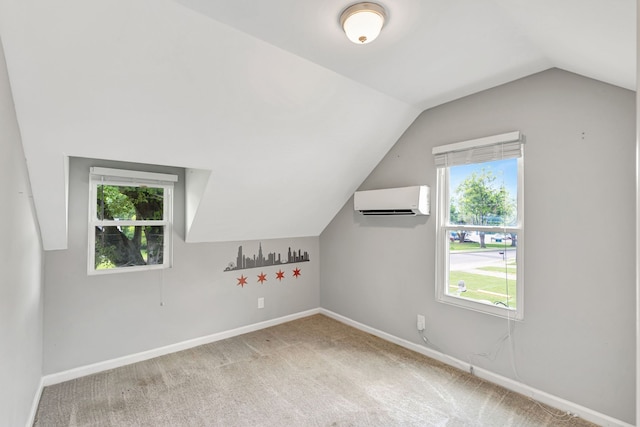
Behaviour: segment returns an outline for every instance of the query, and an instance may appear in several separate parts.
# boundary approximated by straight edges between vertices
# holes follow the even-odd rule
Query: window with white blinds
[[[88,234],[88,274],[97,274],[165,268],[171,266],[172,239],[173,197],[174,182],[178,181],[176,175],[94,167],[90,169],[89,227]]]
[[[434,147],[432,152],[438,175],[436,210],[437,233],[436,264],[436,296],[438,301],[486,313],[519,319],[523,318],[523,300],[524,296],[523,265],[524,220],[523,215],[523,151],[524,138],[518,131]]]

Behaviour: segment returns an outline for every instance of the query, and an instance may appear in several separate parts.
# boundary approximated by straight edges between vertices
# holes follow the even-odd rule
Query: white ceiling
[[[67,248],[67,156],[75,156],[187,167],[188,242],[262,239],[318,235],[422,110],[555,66],[635,91],[635,0],[381,0],[389,15],[386,25],[377,41],[360,47],[349,42],[337,24],[340,12],[352,2],[333,0],[59,0],[51,3],[33,0],[0,0],[0,29],[45,249]]]

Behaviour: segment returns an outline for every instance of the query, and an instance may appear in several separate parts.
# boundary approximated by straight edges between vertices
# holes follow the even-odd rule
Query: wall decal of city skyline
[[[280,253],[272,252],[265,255],[264,256],[261,244],[260,242],[258,252],[259,253],[247,256],[243,252],[243,245],[238,246],[238,251],[235,263],[232,260],[223,271],[233,271],[256,268],[259,268],[267,266],[273,266],[310,261],[309,253],[300,249],[293,251],[290,246],[284,259]]]

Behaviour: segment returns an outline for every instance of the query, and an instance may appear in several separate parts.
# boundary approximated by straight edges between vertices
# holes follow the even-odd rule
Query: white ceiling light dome
[[[340,17],[340,23],[348,38],[353,42],[357,44],[365,44],[369,43],[377,38],[385,22],[386,16],[385,9],[379,4],[367,2],[351,5],[343,11]]]

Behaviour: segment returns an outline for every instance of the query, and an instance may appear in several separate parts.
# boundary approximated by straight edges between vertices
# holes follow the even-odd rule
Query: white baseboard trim
[[[482,368],[473,366],[473,375],[508,389],[565,412],[573,414],[583,419],[604,427],[633,427],[633,425],[558,397]],[[467,372],[471,372],[471,365],[468,363],[432,349],[406,340],[368,326],[331,311],[321,308],[318,312],[340,322],[426,356]]]
[[[35,394],[32,402],[30,411],[29,416],[26,423],[26,427],[30,427],[34,425],[35,421],[35,417],[36,417],[39,404],[44,386],[44,382],[42,376]]]
[[[189,340],[146,351],[96,363],[56,373],[45,375],[42,379],[42,386],[48,386],[127,365],[195,347],[262,329],[301,318],[320,313],[320,309],[316,308],[269,320]],[[38,398],[35,404],[37,409]]]

